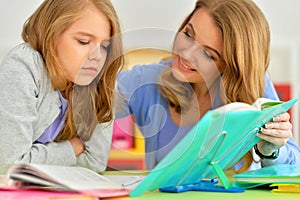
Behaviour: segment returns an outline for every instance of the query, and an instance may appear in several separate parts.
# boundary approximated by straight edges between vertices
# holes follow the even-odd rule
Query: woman
[[[271,99],[278,100],[272,84],[265,74],[269,63],[270,34],[268,24],[261,10],[250,0],[198,0],[193,11],[189,14],[180,27],[175,39],[173,49],[173,59],[169,62],[163,62],[146,66],[137,66],[130,71],[122,72],[118,78],[118,88],[122,96],[118,117],[122,117],[129,114],[133,114],[135,120],[145,138],[146,144],[146,164],[148,169],[152,169],[185,135],[192,127],[207,111],[229,103],[238,101],[252,104],[258,98],[264,96]],[[291,126],[287,112],[276,117],[273,122],[267,124],[258,135],[262,140],[256,145],[256,152],[261,158],[261,165],[265,166],[278,163],[300,163],[300,153],[299,149],[291,137]],[[262,166],[256,166],[251,151],[246,154],[241,162],[233,168],[237,173],[247,170],[252,163],[251,169]]]
[[[1,152],[0,161],[0,173],[5,173],[9,167],[15,163],[33,163],[63,165],[76,165],[86,167],[99,172],[105,170],[111,143],[112,131],[111,123],[113,116],[113,94],[116,76],[123,64],[121,40],[118,36],[120,32],[120,27],[117,15],[109,0],[45,0],[24,24],[22,36],[25,43],[20,44],[8,53],[0,67],[0,82],[3,88],[0,93],[0,118],[1,122],[0,131]]]

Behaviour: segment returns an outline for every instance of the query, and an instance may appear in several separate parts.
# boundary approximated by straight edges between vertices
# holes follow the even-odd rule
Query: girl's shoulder
[[[16,46],[8,52],[8,54],[4,57],[0,66],[0,75],[6,77],[13,77],[21,83],[17,84],[24,84],[29,85],[33,83],[39,88],[40,83],[45,82],[46,78],[48,84],[48,74],[44,62],[40,53],[32,48],[29,44],[23,43]]]
[[[4,58],[1,65],[9,65],[12,69],[12,67],[16,67],[20,70],[21,65],[25,66],[25,67],[31,71],[36,71],[36,70],[40,71],[45,68],[44,67],[44,62],[42,57],[40,53],[34,49],[27,43],[22,43],[12,48]]]
[[[29,56],[34,57],[41,57],[40,53],[31,47],[30,44],[26,43],[22,43],[20,44],[19,44],[10,50],[6,56],[7,57],[16,56],[21,58],[25,58]]]

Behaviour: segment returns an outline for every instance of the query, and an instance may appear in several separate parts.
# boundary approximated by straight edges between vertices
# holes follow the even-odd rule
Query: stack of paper
[[[235,185],[238,187],[247,188],[251,188],[256,187],[262,185],[269,185],[273,187],[278,187],[272,191],[276,192],[300,192],[300,165],[284,164],[277,164],[279,165],[274,165],[259,169],[246,172],[239,174],[234,175],[235,180],[236,178]]]

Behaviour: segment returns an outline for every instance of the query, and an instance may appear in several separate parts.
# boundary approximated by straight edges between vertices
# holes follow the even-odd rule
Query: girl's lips
[[[97,73],[97,68],[93,67],[86,67],[82,68],[84,71],[90,74],[94,74]]]
[[[183,59],[180,59],[182,58],[178,56],[178,65],[183,71],[191,73],[191,72],[195,72],[196,70],[190,67],[186,64],[185,63]]]

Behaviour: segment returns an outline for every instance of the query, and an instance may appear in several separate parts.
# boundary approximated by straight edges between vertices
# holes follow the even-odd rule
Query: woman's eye
[[[188,31],[187,31],[182,32],[184,33],[186,37],[191,38],[192,38],[192,37]]]
[[[213,60],[215,60],[215,58],[209,54],[206,50],[203,49],[204,54],[210,59]]]

